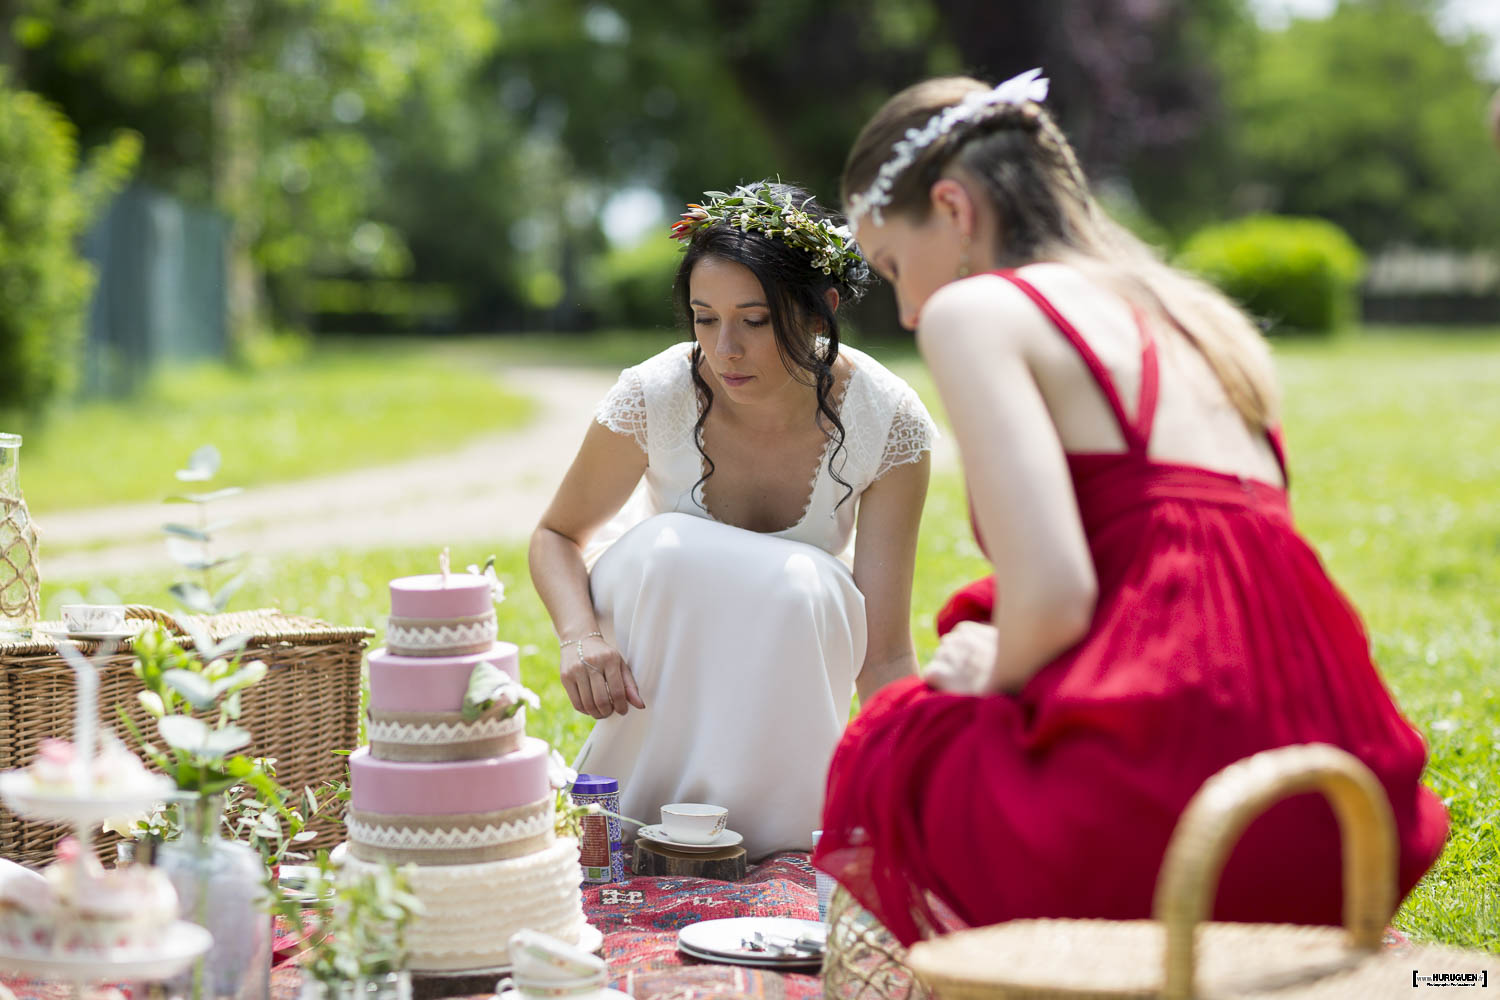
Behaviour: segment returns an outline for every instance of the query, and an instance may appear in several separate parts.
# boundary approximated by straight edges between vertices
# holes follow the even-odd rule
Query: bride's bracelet
[[[603,633],[597,630],[573,640],[564,640],[560,638],[560,643],[565,645],[571,643],[575,645],[579,661],[587,669],[591,671],[595,669],[591,663],[585,659],[583,648],[583,640],[595,637],[603,638]]]

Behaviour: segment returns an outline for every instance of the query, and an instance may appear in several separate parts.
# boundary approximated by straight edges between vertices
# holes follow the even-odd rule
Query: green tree
[[[1231,103],[1238,120],[1237,145],[1243,207],[1330,218],[1366,247],[1405,243],[1475,247],[1500,242],[1500,166],[1485,131],[1485,110],[1493,85],[1485,83],[1479,68],[1483,53],[1478,39],[1452,41],[1438,32],[1430,0],[1344,0],[1326,20],[1296,20],[1283,30],[1266,33],[1242,65],[1226,74]]]
[[[93,153],[81,173],[73,124],[38,95],[11,88],[0,71],[0,412],[35,411],[72,384],[78,358],[77,350],[94,277],[76,244],[91,216],[126,179],[139,153],[139,137],[125,132]]]
[[[446,94],[494,42],[494,28],[481,0],[447,0],[442,4],[303,0],[21,0],[11,31],[24,45],[26,79],[58,101],[77,121],[85,136],[125,123],[146,136],[145,175],[190,199],[213,201],[231,220],[227,263],[231,332],[239,346],[268,320],[262,302],[265,287],[310,271],[396,273],[409,263],[399,234],[373,220],[384,179],[366,132],[369,123],[422,112],[407,102],[412,93]]]

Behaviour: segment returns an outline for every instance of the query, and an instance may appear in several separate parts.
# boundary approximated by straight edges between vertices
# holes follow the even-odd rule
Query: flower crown
[[[891,157],[881,165],[873,182],[864,192],[850,196],[847,201],[849,220],[855,226],[868,213],[877,225],[883,224],[882,206],[889,204],[892,190],[898,178],[915,160],[919,152],[945,135],[958,125],[980,118],[989,110],[1001,105],[1017,105],[1045,100],[1049,87],[1049,78],[1041,77],[1042,69],[1036,68],[1004,81],[992,89],[971,92],[957,103],[944,108],[920,129],[907,129],[904,138],[893,144]]]
[[[680,220],[671,227],[670,238],[688,241],[699,228],[719,222],[738,227],[742,231],[753,229],[772,237],[778,237],[790,246],[810,253],[812,268],[844,279],[849,268],[864,264],[848,226],[836,226],[826,219],[817,219],[805,211],[808,198],[799,205],[788,195],[778,202],[768,184],[757,187],[739,186],[731,193],[705,191],[705,204],[689,203]]]

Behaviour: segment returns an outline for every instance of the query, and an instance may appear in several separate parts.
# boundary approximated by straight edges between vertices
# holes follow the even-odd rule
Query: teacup
[[[126,618],[126,610],[124,605],[67,604],[62,606],[62,615],[65,626],[71,632],[118,632],[123,630]]]
[[[703,803],[674,803],[661,806],[662,829],[669,838],[683,843],[708,844],[725,830],[727,822],[727,808]]]

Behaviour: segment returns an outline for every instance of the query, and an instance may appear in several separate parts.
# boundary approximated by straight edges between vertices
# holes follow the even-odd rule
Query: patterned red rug
[[[675,948],[678,929],[700,920],[748,916],[782,916],[817,919],[813,872],[805,853],[783,853],[751,869],[744,881],[726,882],[693,878],[628,877],[624,882],[584,889],[584,908],[590,922],[604,934],[604,954],[613,975],[611,985],[641,1000],[728,1000],[735,997],[756,1000],[809,1000],[820,995],[820,981],[816,975],[790,974],[702,962],[681,955]],[[10,989],[18,1000],[60,1000],[71,995],[71,987],[0,977],[0,984]],[[302,975],[290,964],[273,972],[272,1000],[296,1000]],[[125,987],[119,996],[130,999],[131,991]]]

